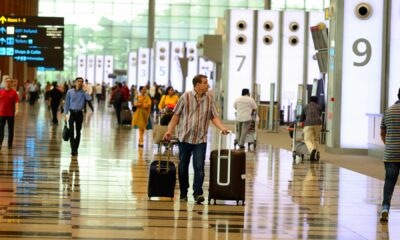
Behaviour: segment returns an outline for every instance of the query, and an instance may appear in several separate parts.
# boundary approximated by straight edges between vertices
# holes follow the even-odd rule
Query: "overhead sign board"
[[[63,70],[64,50],[64,18],[48,17],[36,17],[0,16],[0,56],[12,56],[16,62],[27,62],[28,66],[35,67],[46,70]]]

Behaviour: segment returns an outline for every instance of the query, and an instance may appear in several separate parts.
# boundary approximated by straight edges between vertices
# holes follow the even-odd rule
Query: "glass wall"
[[[55,80],[62,81],[74,79],[76,76],[76,62],[77,56],[81,54],[92,55],[112,55],[114,58],[114,69],[127,69],[128,52],[139,47],[146,46],[147,42],[148,24],[148,0],[65,0],[61,1],[57,0],[39,0],[39,16],[51,16],[64,17],[65,30],[64,49],[64,71],[60,72],[38,72],[38,79],[41,81],[51,81]]]
[[[325,8],[329,7],[329,4],[330,0],[271,0],[271,9],[278,10],[284,10],[289,9],[291,10],[302,9],[306,11],[320,11],[324,9]]]
[[[148,0],[39,0],[39,16],[49,16],[64,17],[65,24],[64,55],[64,71],[58,72],[38,72],[38,80],[43,81],[64,81],[74,79],[76,75],[76,57],[81,54],[92,55],[112,55],[114,59],[114,69],[127,69],[128,52],[147,45],[148,25]],[[232,8],[240,8],[263,9],[265,0],[155,0],[155,40],[196,40],[200,35],[213,33],[217,25],[217,19],[224,16],[225,9]],[[328,6],[329,0],[272,0],[271,7],[276,10],[292,9],[321,10]]]
[[[217,18],[224,16],[225,9],[234,8],[239,8],[264,9],[264,0],[221,0],[217,1],[211,0],[156,0],[155,39],[158,40],[196,40],[200,34],[201,35],[214,32],[217,25]]]

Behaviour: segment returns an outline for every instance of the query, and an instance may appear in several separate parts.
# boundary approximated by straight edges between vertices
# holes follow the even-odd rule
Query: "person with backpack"
[[[120,116],[121,110],[121,106],[124,101],[124,98],[122,90],[122,85],[121,83],[117,83],[117,84],[112,91],[110,99],[110,104],[112,104],[115,110],[117,116],[117,120],[118,124],[121,124],[121,120]]]

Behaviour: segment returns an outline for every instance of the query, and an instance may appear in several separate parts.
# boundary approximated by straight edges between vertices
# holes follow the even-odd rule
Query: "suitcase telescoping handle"
[[[231,163],[231,150],[230,148],[232,140],[232,132],[230,131],[228,131],[228,137],[227,135],[228,141],[228,156],[221,156],[222,134],[223,135],[221,130],[219,133],[218,147],[217,164],[217,184],[220,186],[229,186],[230,184]],[[222,182],[221,179],[221,159],[227,159],[228,164],[227,171],[227,178],[226,182]]]
[[[167,159],[166,172],[164,173],[168,173],[170,169],[169,166],[170,161],[171,149],[172,144],[170,140],[168,142],[168,146],[169,150],[166,152],[168,152],[167,155]],[[157,169],[158,172],[161,172],[161,155],[159,155],[159,157]],[[160,146],[161,149],[162,144],[166,142],[163,139],[162,142],[161,140],[159,144]]]

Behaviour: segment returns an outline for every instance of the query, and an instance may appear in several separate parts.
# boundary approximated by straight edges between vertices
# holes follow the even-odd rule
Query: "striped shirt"
[[[322,125],[321,114],[321,108],[318,104],[314,102],[310,102],[303,110],[303,113],[304,117],[302,116],[303,119],[305,116],[304,122],[304,126],[311,126],[318,125]]]
[[[196,144],[205,143],[207,139],[207,134],[210,120],[218,116],[214,102],[212,96],[205,94],[200,98],[202,99],[197,100],[195,94],[197,93],[193,90],[194,91],[185,92],[179,99],[177,104],[174,109],[174,114],[179,115],[179,121],[177,127],[177,136],[180,142],[184,142],[192,144]]]
[[[394,104],[386,110],[382,119],[381,126],[382,131],[386,132],[385,142],[384,161],[387,162],[400,162],[400,104]]]

